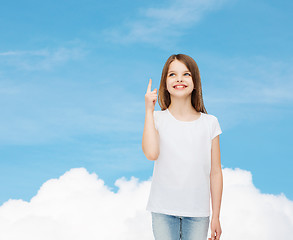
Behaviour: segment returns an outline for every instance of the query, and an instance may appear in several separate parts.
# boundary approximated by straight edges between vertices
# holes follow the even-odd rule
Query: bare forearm
[[[220,212],[221,203],[223,187],[223,178],[222,171],[220,171],[216,173],[211,175],[210,180],[211,187],[210,185],[211,192],[212,208],[212,217],[215,218],[219,218]]]
[[[146,111],[145,115],[145,119],[143,135],[142,142],[142,148],[145,155],[149,160],[156,160],[159,154],[159,137],[156,129],[155,128],[153,116],[153,112],[151,111]]]

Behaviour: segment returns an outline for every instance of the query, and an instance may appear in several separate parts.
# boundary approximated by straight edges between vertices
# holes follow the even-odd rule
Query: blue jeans
[[[209,224],[209,216],[205,217],[192,217],[178,216],[170,215],[159,213],[151,212],[152,216],[152,222],[153,234],[156,240],[207,240],[207,236]]]

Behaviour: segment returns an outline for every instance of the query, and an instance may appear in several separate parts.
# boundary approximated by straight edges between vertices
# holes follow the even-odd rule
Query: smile
[[[172,88],[178,89],[182,89],[186,88],[186,86],[180,85],[179,86],[175,86]]]

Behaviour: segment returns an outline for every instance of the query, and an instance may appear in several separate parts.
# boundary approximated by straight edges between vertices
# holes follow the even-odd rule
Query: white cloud
[[[164,44],[171,44],[176,37],[184,34],[184,30],[192,26],[200,20],[206,12],[217,9],[223,5],[228,0],[181,0],[173,0],[165,3],[165,6],[156,8],[152,7],[144,9],[145,8],[138,9],[139,14],[139,18],[124,22],[124,25],[119,25],[119,28],[107,29],[103,30],[103,35],[110,41],[122,43],[142,42],[156,44],[164,41]]]
[[[129,181],[122,178],[117,180],[115,184],[119,189],[117,194],[111,191],[96,174],[89,174],[84,168],[72,169],[58,179],[52,179],[44,183],[36,195],[29,203],[21,200],[9,200],[0,207],[0,239],[40,239],[44,240],[49,239],[89,239],[101,239],[105,240],[110,239],[129,239],[150,239],[151,235],[150,228],[151,226],[147,214],[143,209],[149,186],[149,182],[144,182],[138,183],[138,179],[133,178]]]
[[[150,188],[150,181],[139,182],[137,178],[133,177],[129,180],[122,178],[116,180],[115,184],[119,189],[117,193],[112,192],[95,173],[90,174],[83,168],[76,168],[69,171],[59,178],[50,180],[44,183],[34,198],[29,202],[21,200],[9,200],[0,207],[0,239],[10,240],[19,239],[29,240],[66,239],[74,240],[85,239],[122,240],[153,239],[150,213],[145,210],[146,203]],[[285,239],[290,235],[293,224],[293,202],[289,200],[283,195],[262,194],[252,183],[252,177],[250,172],[237,169],[233,170],[226,168],[223,172],[224,185],[220,220],[223,233],[222,238],[227,240],[238,239],[242,240],[275,239]]]

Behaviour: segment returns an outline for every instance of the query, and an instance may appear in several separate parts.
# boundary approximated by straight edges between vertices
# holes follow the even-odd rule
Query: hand
[[[211,238],[208,238],[208,240],[220,240],[220,236],[222,232],[220,224],[219,218],[212,218],[211,223]]]
[[[155,104],[157,99],[157,89],[154,89],[152,92],[151,89],[152,80],[150,78],[149,83],[147,89],[147,91],[145,95],[145,103],[146,111],[149,110],[154,111]]]

